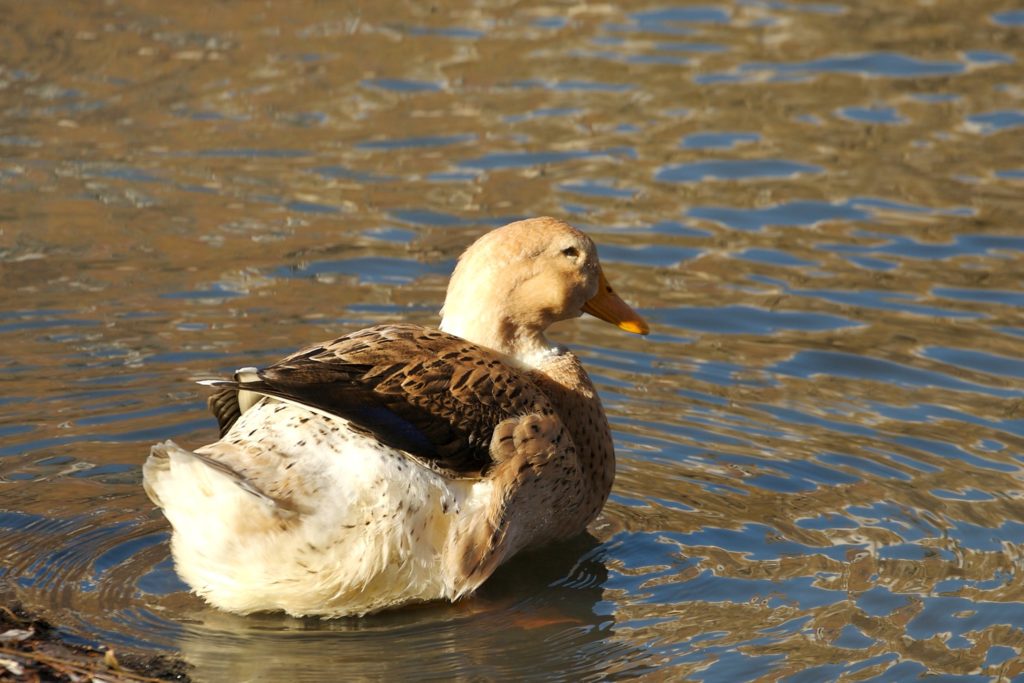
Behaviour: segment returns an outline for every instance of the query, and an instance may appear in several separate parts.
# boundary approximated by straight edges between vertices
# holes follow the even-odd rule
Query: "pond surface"
[[[41,1],[0,6],[0,591],[59,621],[67,637],[138,651],[179,654],[195,666],[196,680],[324,680],[401,677],[743,680],[1007,680],[1024,672],[1024,153],[1024,13],[1005,2],[793,2],[750,0],[729,4],[466,2],[289,3],[116,1],[84,4]],[[485,229],[535,214],[562,217],[595,236],[611,281],[653,324],[649,338],[632,337],[590,318],[563,324],[551,335],[580,353],[602,393],[615,433],[619,464],[614,494],[587,538],[510,563],[473,599],[348,621],[235,616],[207,608],[178,581],[169,558],[167,523],[142,492],[140,467],[152,443],[170,438],[193,448],[216,438],[197,378],[271,361],[300,346],[389,320],[434,325],[455,256]]]

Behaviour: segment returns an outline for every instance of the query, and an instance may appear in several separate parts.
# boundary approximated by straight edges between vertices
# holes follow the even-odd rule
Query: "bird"
[[[520,220],[483,234],[460,255],[449,282],[438,329],[405,323],[381,324],[305,348],[263,368],[241,368],[232,378],[200,381],[216,390],[207,403],[220,425],[220,440],[191,451],[170,441],[153,445],[143,468],[143,488],[172,526],[170,546],[176,571],[194,593],[216,608],[240,614],[280,610],[293,616],[356,617],[412,603],[460,599],[473,593],[500,565],[522,551],[577,536],[595,519],[610,494],[615,474],[615,457],[610,426],[596,390],[576,354],[544,336],[549,325],[587,313],[631,333],[648,335],[649,324],[613,290],[601,267],[594,242],[585,233],[554,217]]]

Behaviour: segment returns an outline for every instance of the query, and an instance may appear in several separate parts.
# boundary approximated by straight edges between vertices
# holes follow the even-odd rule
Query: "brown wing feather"
[[[490,448],[492,433],[501,420],[528,414],[555,415],[551,404],[528,375],[508,365],[501,354],[439,331],[411,325],[391,325],[371,328],[323,344],[308,347],[258,372],[259,381],[237,382],[232,386],[294,401],[342,417],[374,435],[381,442],[405,451],[429,465],[452,476],[479,476],[493,464]]]

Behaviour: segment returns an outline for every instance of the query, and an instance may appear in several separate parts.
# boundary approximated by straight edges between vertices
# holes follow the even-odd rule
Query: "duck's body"
[[[169,442],[155,446],[144,470],[145,488],[173,526],[172,549],[178,571],[199,595],[218,607],[239,613],[279,609],[295,615],[353,616],[412,601],[457,598],[474,590],[504,561],[523,549],[581,533],[606,501],[614,476],[614,455],[609,428],[600,401],[576,356],[547,343],[542,333],[551,321],[577,315],[584,308],[631,331],[646,332],[645,324],[608,289],[602,299],[594,290],[607,287],[588,237],[552,218],[509,225],[482,238],[462,257],[449,290],[442,327],[459,335],[405,324],[375,327],[300,351],[263,370],[241,370],[233,381],[209,382],[224,388],[210,404],[222,425],[222,440],[191,452]],[[585,276],[554,294],[569,305],[531,307],[527,322],[519,313],[511,326],[502,308],[521,309],[515,297],[540,276],[543,292],[559,288],[544,279],[551,267],[525,268],[553,249]],[[515,276],[475,279],[480,260]],[[507,259],[498,261],[490,246],[511,248]],[[529,297],[536,305],[545,296],[540,290]],[[509,289],[497,300],[494,285]]]

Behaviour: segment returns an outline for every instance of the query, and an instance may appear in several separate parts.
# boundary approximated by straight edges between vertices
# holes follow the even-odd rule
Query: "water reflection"
[[[182,649],[203,679],[276,680],[289,676],[302,680],[321,680],[325,670],[360,680],[414,676],[428,670],[439,676],[463,676],[468,672],[491,678],[542,677],[553,670],[578,679],[603,675],[609,661],[601,644],[614,629],[614,616],[600,603],[607,574],[602,551],[593,540],[582,539],[568,548],[541,556],[526,557],[507,565],[481,593],[458,606],[428,605],[367,618],[326,621],[269,615],[242,618],[207,609],[195,611],[180,637]],[[623,643],[617,650],[617,656],[642,660],[640,648]],[[639,663],[624,670],[643,671],[645,667]]]
[[[528,2],[509,9],[457,1],[428,9],[406,1],[348,7],[161,4],[132,0],[74,11],[44,2],[4,8],[0,77],[0,317],[0,590],[52,615],[71,636],[133,649],[182,652],[202,680],[404,676],[613,678],[639,674],[700,680],[970,677],[1008,680],[1021,675],[1024,413],[1020,267],[1020,11],[995,2],[927,4],[762,2],[681,6],[636,3],[558,7]],[[211,611],[185,592],[170,566],[163,522],[141,493],[139,467],[150,442],[206,443],[213,428],[193,379],[268,361],[308,342],[387,320],[434,324],[449,270],[463,247],[485,228],[540,213],[560,215],[594,234],[615,280],[657,327],[647,340],[621,338],[584,319],[561,327],[552,335],[581,352],[612,418],[620,460],[614,495],[588,541],[510,564],[477,598],[454,606],[434,605],[357,621],[295,621],[272,615],[241,619]]]

